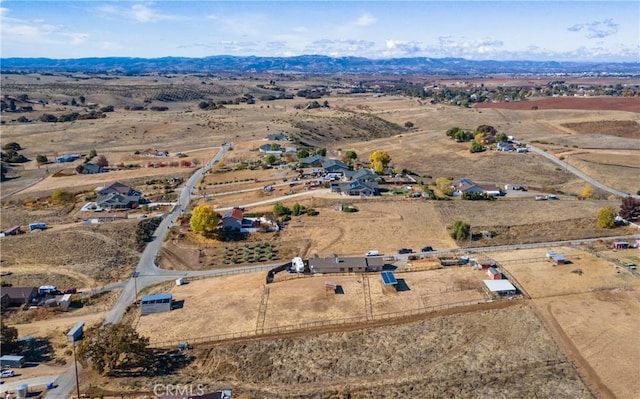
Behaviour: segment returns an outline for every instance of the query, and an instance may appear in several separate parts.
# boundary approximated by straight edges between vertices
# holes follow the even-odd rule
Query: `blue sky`
[[[315,54],[334,56],[359,56],[371,58],[410,57],[459,57],[478,60],[531,60],[640,62],[640,1],[487,1],[210,1],[35,1],[1,0],[1,57],[34,57],[69,58],[120,56],[139,57],[235,55],[288,56]]]

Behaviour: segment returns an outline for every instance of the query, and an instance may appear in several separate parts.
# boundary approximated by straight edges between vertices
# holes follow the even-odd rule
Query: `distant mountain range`
[[[422,57],[408,58],[374,59],[355,57],[333,57],[318,55],[310,55],[287,57],[228,56],[223,55],[200,58],[172,57],[156,58],[134,58],[120,57],[65,59],[31,58],[1,58],[0,72],[36,73],[71,72],[137,74],[157,72],[164,73],[293,73],[316,74],[400,74],[476,75],[501,73],[520,74],[591,74],[640,75],[640,63],[527,61],[477,61],[458,58],[430,58]]]

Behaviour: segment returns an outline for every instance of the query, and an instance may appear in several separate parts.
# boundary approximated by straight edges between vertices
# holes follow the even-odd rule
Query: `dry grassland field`
[[[263,328],[290,326],[300,326],[319,321],[335,321],[354,318],[364,320],[391,313],[418,310],[428,311],[443,305],[467,302],[482,302],[489,298],[482,289],[482,281],[487,276],[483,273],[466,267],[404,273],[398,273],[397,277],[405,280],[409,290],[401,292],[383,286],[379,275],[307,276],[290,279],[288,275],[277,277],[275,283],[266,286],[269,290]],[[184,301],[184,308],[167,313],[141,316],[137,324],[138,331],[156,341],[186,341],[208,336],[255,330],[265,285],[266,272],[193,281],[185,286],[176,286],[170,289],[176,301]],[[343,286],[344,294],[336,294],[323,288],[327,281]],[[367,308],[369,302],[372,308]]]
[[[495,310],[478,311],[430,318],[406,324],[316,335],[299,335],[292,337],[217,345],[195,349],[196,361],[166,381],[198,381],[208,383],[214,388],[232,387],[235,398],[316,398],[339,397],[362,398],[490,398],[503,396],[525,398],[539,397],[576,399],[593,397],[529,307],[510,302],[513,306]],[[115,387],[128,381],[113,381],[109,383]],[[150,382],[136,386],[150,386]]]

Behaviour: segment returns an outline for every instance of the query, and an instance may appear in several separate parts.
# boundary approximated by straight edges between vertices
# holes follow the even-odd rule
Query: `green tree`
[[[64,204],[69,202],[73,199],[73,195],[65,189],[63,188],[59,188],[54,191],[51,198],[52,202],[56,204]]]
[[[457,141],[455,142],[465,142],[470,140],[474,137],[472,133],[464,131],[465,130],[459,130],[454,134],[453,138]]]
[[[86,100],[86,98],[85,97],[81,95],[80,97],[79,95],[79,100],[81,104],[84,104]]]
[[[213,232],[217,226],[218,220],[218,216],[209,205],[198,205],[193,209],[190,220],[190,225],[193,232],[205,235]]]
[[[476,142],[474,142],[471,146],[469,150],[471,153],[475,153],[485,151],[485,147],[483,145]]]
[[[11,150],[15,151],[19,151],[23,149],[22,148],[17,142],[9,142],[11,143],[4,144],[2,147],[3,150],[7,151]]]
[[[325,157],[327,153],[327,149],[325,148],[320,148],[316,150],[315,153],[316,154]]]
[[[301,214],[302,213],[304,209],[300,204],[296,202],[293,206],[292,209],[292,214],[293,216],[297,216]]]
[[[274,215],[279,217],[282,216],[290,215],[291,214],[291,210],[283,205],[281,202],[276,202],[274,205],[273,211]]]
[[[271,143],[270,146],[270,150],[272,151],[276,151],[280,150],[280,145],[276,143]]]
[[[598,210],[596,217],[598,227],[603,228],[611,228],[615,227],[615,211],[612,206],[607,206]]]
[[[386,151],[379,150],[375,150],[370,155],[369,159],[372,164],[374,171],[378,174],[382,174],[389,164],[392,159]]]
[[[307,149],[303,148],[302,148],[297,151],[297,157],[298,159],[305,158],[309,156],[309,152]]]
[[[447,137],[454,138],[455,138],[456,133],[457,133],[462,130],[458,127],[453,127],[449,129],[448,129],[446,133]]]
[[[407,121],[406,123],[405,121],[404,127],[409,129],[414,127],[414,123],[409,121]]]
[[[5,323],[3,319],[0,323],[0,345],[2,349],[3,354],[8,354],[13,352],[18,349],[18,332],[16,328],[8,326]]]
[[[39,164],[44,164],[48,162],[48,160],[47,156],[42,154],[38,154],[36,157],[36,162]]]
[[[134,365],[148,357],[150,354],[148,337],[140,336],[137,332],[130,324],[119,323],[103,326],[99,325],[92,327],[85,333],[85,337],[81,342],[78,348],[78,354],[81,360],[85,364],[89,364],[97,371],[102,374],[113,370],[117,368],[125,368],[130,365]]]
[[[272,165],[276,163],[278,161],[278,157],[274,154],[268,154],[265,159],[265,160],[268,165]]]
[[[357,154],[355,151],[349,150],[345,152],[345,154],[344,158],[348,161],[352,161],[357,159]]]
[[[73,106],[77,106],[78,105],[76,100],[74,97],[71,102],[72,107]]]
[[[504,133],[498,133],[496,136],[496,141],[501,142],[507,142],[508,140],[508,136]]]
[[[471,230],[471,226],[463,221],[456,221],[454,224],[451,234],[450,234],[453,239],[458,241],[465,240],[470,238]]]

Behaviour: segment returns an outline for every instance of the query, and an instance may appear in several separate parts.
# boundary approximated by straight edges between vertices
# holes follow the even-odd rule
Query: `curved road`
[[[527,147],[530,151],[542,156],[562,167],[564,169],[578,177],[593,186],[617,196],[624,197],[628,196],[627,193],[622,192],[614,189],[603,184],[595,180],[589,176],[578,169],[561,160],[553,155],[539,148],[532,146],[528,144]],[[640,195],[633,195],[633,198],[640,199]]]

